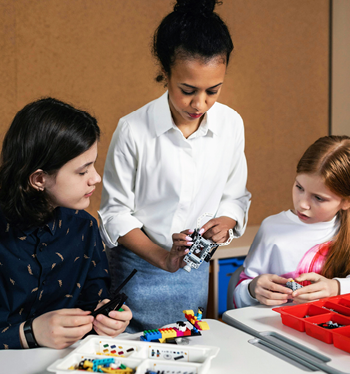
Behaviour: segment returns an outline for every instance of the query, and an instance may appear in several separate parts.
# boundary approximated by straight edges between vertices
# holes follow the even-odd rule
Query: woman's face
[[[90,203],[90,198],[95,189],[95,185],[101,181],[101,177],[97,172],[94,165],[97,157],[97,141],[92,146],[92,147],[82,154],[71,160],[61,167],[55,176],[46,176],[44,187],[50,198],[54,207],[58,207],[59,206],[74,209],[82,210],[87,208]]]
[[[226,71],[226,64],[224,59],[220,57],[214,57],[208,61],[204,61],[200,59],[177,59],[171,69],[171,75],[166,77],[169,97],[169,103],[174,122],[186,137],[193,133],[198,128],[203,116],[213,105],[218,99],[224,79]]]

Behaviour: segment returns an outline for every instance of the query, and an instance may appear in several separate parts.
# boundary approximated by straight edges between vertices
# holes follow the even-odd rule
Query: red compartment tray
[[[304,304],[295,305],[273,308],[273,310],[281,314],[282,323],[287,326],[301,332],[305,332],[309,335],[326,343],[331,344],[338,348],[350,353],[350,294],[343,295],[322,299],[317,301]],[[344,326],[333,329],[327,329],[318,325],[329,321],[335,322]]]

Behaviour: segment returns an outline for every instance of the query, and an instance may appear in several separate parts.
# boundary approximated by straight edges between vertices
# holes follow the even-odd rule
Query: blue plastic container
[[[218,283],[218,313],[220,317],[227,309],[227,294],[228,286],[231,276],[235,270],[241,266],[244,262],[245,256],[233,258],[226,259],[222,259],[218,261],[219,266]]]

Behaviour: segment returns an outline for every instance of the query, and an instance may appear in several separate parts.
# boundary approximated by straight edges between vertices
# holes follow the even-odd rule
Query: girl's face
[[[293,187],[293,196],[294,212],[302,222],[309,224],[310,223],[326,222],[332,220],[339,210],[349,208],[349,202],[335,194],[325,186],[323,179],[321,176],[314,174],[298,174]]]
[[[218,99],[224,79],[226,71],[226,64],[222,58],[215,57],[210,60],[205,62],[200,59],[177,59],[171,69],[171,75],[166,77],[169,97],[169,103],[174,122],[186,137],[196,131],[206,111],[208,111]]]
[[[82,154],[71,160],[61,167],[55,176],[45,176],[44,188],[49,195],[52,201],[54,207],[62,206],[68,208],[82,210],[88,207],[90,203],[90,198],[95,189],[95,185],[101,181],[101,177],[97,172],[94,165],[97,157],[97,141],[91,148]]]

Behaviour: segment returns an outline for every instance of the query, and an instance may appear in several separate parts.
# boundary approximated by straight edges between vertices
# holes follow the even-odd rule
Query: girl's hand
[[[183,260],[184,256],[189,252],[189,248],[193,243],[192,239],[189,235],[195,231],[191,229],[192,230],[185,230],[180,233],[172,234],[173,245],[170,251],[167,255],[165,262],[166,270],[170,272],[176,272],[180,268],[182,268],[186,264]]]
[[[229,238],[229,229],[234,229],[237,223],[236,221],[231,218],[225,216],[221,216],[223,217],[214,218],[210,220],[203,226],[200,232],[204,238],[212,240],[215,243],[222,243],[226,242]]]
[[[89,315],[90,311],[84,311],[75,307],[74,309],[62,309],[46,313],[38,317],[33,320],[33,332],[37,342],[40,346],[58,349],[62,349],[67,347],[84,337],[92,328],[93,316]]]
[[[108,317],[102,314],[98,314],[93,322],[94,329],[98,335],[105,335],[109,336],[114,337],[125,331],[125,330],[129,323],[132,318],[132,313],[129,307],[124,304],[122,307],[123,311],[113,311],[109,312]],[[96,309],[100,307],[111,300],[106,299],[97,305]]]
[[[249,287],[249,291],[252,296],[258,300],[261,304],[270,305],[280,305],[288,302],[288,300],[292,294],[292,290],[284,286],[288,281],[288,279],[272,274],[263,274],[256,277],[250,282]]]
[[[335,296],[339,295],[340,291],[340,286],[338,281],[334,279],[329,279],[319,274],[315,273],[305,273],[294,279],[298,282],[309,281],[313,284],[304,287],[297,290],[292,293],[293,300],[298,303],[303,303],[327,297]]]

